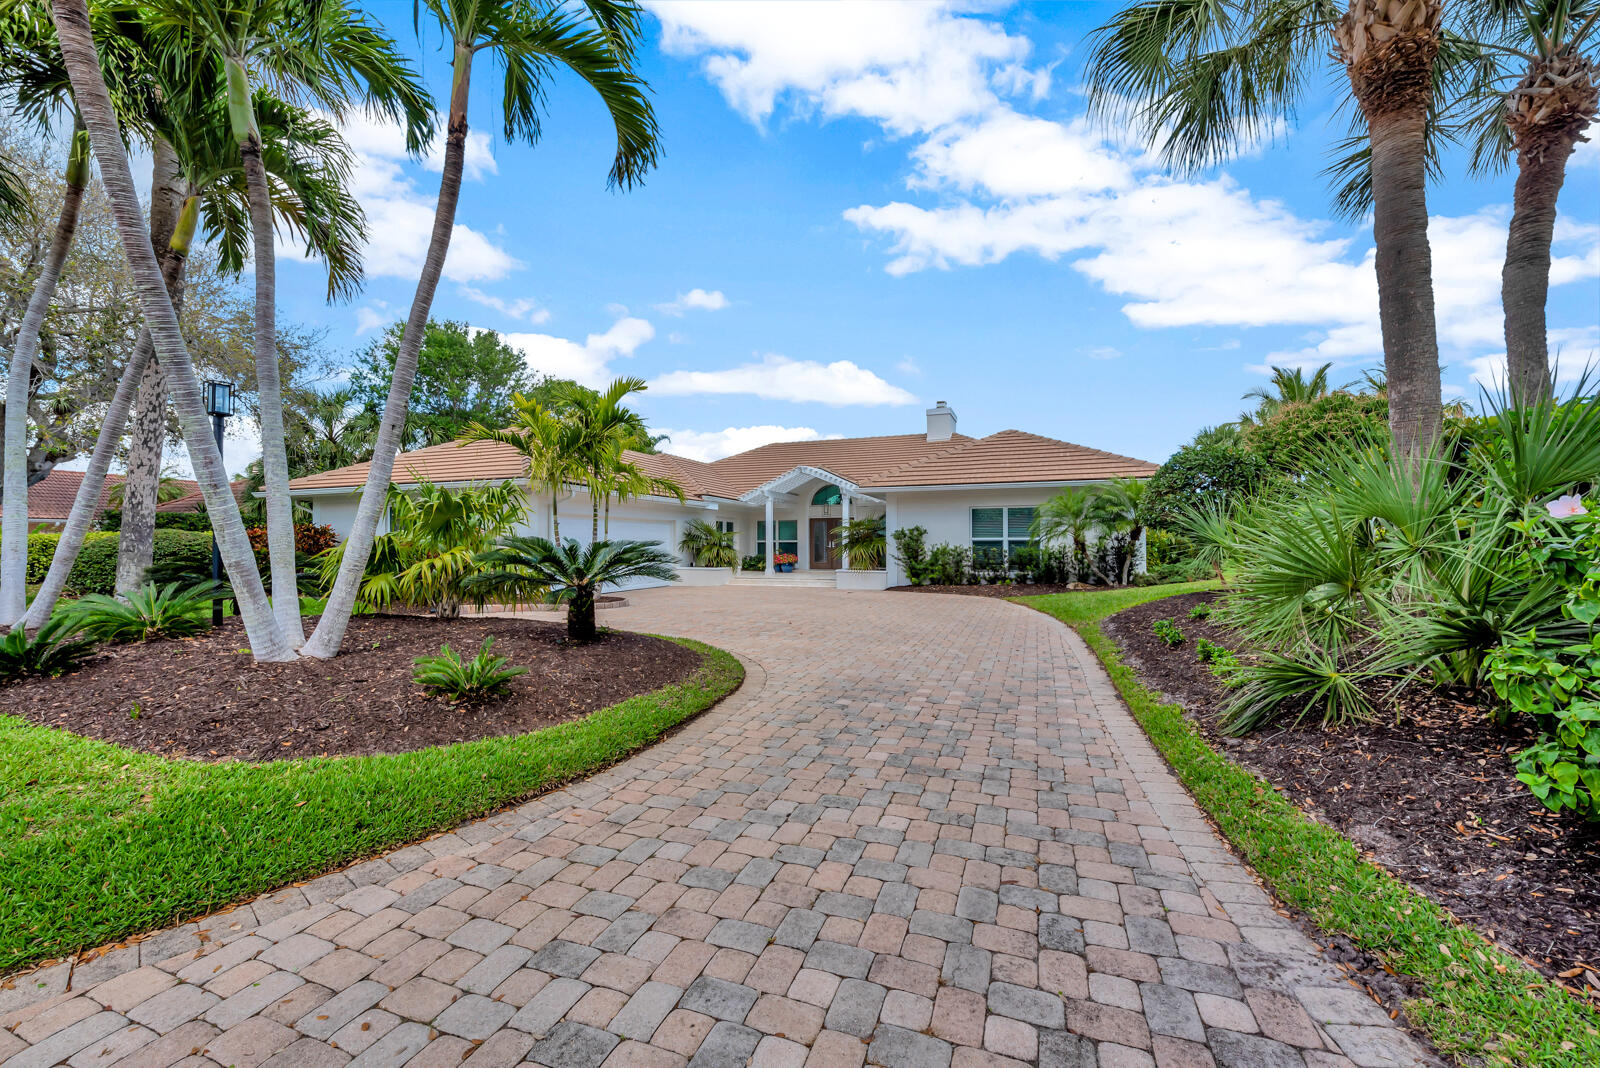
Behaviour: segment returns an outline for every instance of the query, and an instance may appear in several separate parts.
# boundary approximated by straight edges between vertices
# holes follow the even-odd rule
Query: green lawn
[[[1216,585],[1200,583],[1094,593],[1074,593],[1014,599],[1071,624],[1097,654],[1138,721],[1189,790],[1248,861],[1282,899],[1305,911],[1323,931],[1342,933],[1398,971],[1421,979],[1425,994],[1407,1005],[1407,1015],[1445,1052],[1495,1065],[1577,1068],[1600,1064],[1600,1013],[1456,921],[1435,903],[1359,856],[1358,850],[1338,832],[1314,822],[1265,782],[1212,749],[1176,706],[1162,703],[1121,660],[1117,647],[1101,630],[1097,621],[1133,605]]]
[[[0,972],[214,911],[291,881],[307,879],[496,810],[626,757],[735,689],[744,671],[733,655],[694,641],[672,639],[702,654],[702,665],[690,679],[533,734],[481,740],[398,755],[214,764],[174,761],[0,715]]]

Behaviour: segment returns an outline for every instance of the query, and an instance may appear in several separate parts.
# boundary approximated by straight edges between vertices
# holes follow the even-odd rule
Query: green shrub
[[[1171,647],[1175,647],[1184,643],[1186,639],[1178,625],[1171,619],[1157,620],[1152,625],[1152,631],[1158,640]]]
[[[453,701],[473,701],[504,694],[509,688],[510,680],[527,672],[528,668],[508,667],[509,658],[492,654],[493,637],[485,637],[476,656],[464,662],[448,643],[442,645],[439,656],[415,658],[414,680],[426,688],[445,695]]]
[[[1226,683],[1231,684],[1241,665],[1235,653],[1226,647],[1202,637],[1197,639],[1196,650],[1197,660],[1209,666],[1211,673]]]
[[[929,549],[926,574],[926,584],[941,585],[964,585],[976,582],[974,571],[974,554],[969,546],[946,543],[940,543]]]
[[[748,555],[741,558],[740,565],[740,570],[745,571],[764,571],[766,566],[765,559],[760,555]]]
[[[148,577],[151,581],[189,583],[210,578],[210,532],[178,529],[156,529],[153,538],[153,564]],[[115,532],[89,532],[67,579],[66,591],[76,595],[114,593],[119,534]],[[28,582],[34,585],[44,582],[60,538],[58,533],[41,532],[29,535]]]
[[[73,629],[99,641],[114,642],[132,642],[163,638],[192,636],[209,628],[213,598],[220,592],[220,585],[207,581],[184,588],[173,582],[164,586],[148,585],[129,591],[122,600],[107,594],[87,595],[61,613],[68,619]]]
[[[210,532],[212,528],[209,515],[202,511],[197,512],[157,512],[154,517],[155,529],[171,529]],[[102,513],[97,529],[104,531],[116,532],[121,530],[122,520],[122,511],[113,509]]]
[[[1191,620],[1205,620],[1211,616],[1213,608],[1210,602],[1200,602],[1191,607],[1188,616]]]
[[[896,529],[892,535],[896,549],[896,557],[904,572],[907,582],[911,585],[923,585],[927,580],[928,562],[927,558],[926,539],[927,531],[925,527],[919,525]]]
[[[1151,477],[1139,506],[1139,518],[1146,526],[1170,529],[1179,528],[1182,515],[1195,508],[1213,506],[1226,507],[1260,493],[1281,480],[1271,465],[1243,444],[1186,445],[1176,453]]]
[[[0,639],[0,683],[9,683],[28,676],[56,676],[75,670],[93,653],[95,643],[91,638],[70,638],[73,628],[71,620],[59,614],[50,619],[30,638],[23,629],[7,632]]]

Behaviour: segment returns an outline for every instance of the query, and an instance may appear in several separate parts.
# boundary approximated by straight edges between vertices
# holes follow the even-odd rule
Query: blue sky
[[[598,100],[571,76],[552,85],[544,140],[537,147],[502,142],[494,115],[497,73],[485,53],[474,70],[471,149],[452,250],[432,313],[506,333],[536,368],[596,383],[626,373],[652,382],[638,405],[680,452],[707,458],[781,438],[914,432],[934,399],[949,400],[970,435],[1014,427],[1159,462],[1202,426],[1234,418],[1269,363],[1336,361],[1338,382],[1381,363],[1369,227],[1333,222],[1320,169],[1345,120],[1332,114],[1343,82],[1329,63],[1315,83],[1322,91],[1267,144],[1211,173],[1176,178],[1134,145],[1086,122],[1080,84],[1085,35],[1115,9],[1098,3],[1002,6],[751,4],[653,4],[641,70],[654,90],[665,149],[661,167],[631,193],[604,188],[613,141]],[[358,119],[346,131],[363,156],[357,187],[374,227],[365,292],[349,305],[325,306],[319,266],[280,260],[279,293],[285,317],[327,326],[330,348],[353,352],[409,307],[436,191],[437,172],[401,156],[396,132]],[[1429,196],[1446,391],[1471,398],[1504,360],[1498,290],[1513,176],[1472,181],[1458,158]],[[1588,144],[1574,160],[1562,201],[1550,311],[1553,346],[1570,368],[1595,357],[1600,316],[1600,150]],[[375,7],[419,58],[442,100],[448,53],[412,35],[410,3]]]

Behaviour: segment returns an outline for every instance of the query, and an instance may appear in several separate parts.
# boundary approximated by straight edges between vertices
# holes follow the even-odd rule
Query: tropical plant
[[[1186,445],[1173,454],[1149,480],[1142,503],[1142,518],[1146,525],[1178,530],[1182,516],[1193,509],[1215,506],[1225,509],[1265,491],[1277,481],[1278,475],[1267,462],[1241,441],[1232,444]]]
[[[733,531],[720,529],[702,520],[695,520],[685,524],[678,548],[688,555],[696,566],[737,568],[739,561],[737,546],[737,534]]]
[[[1363,450],[1382,444],[1388,435],[1388,403],[1386,394],[1372,392],[1352,393],[1340,389],[1309,401],[1281,404],[1270,414],[1244,428],[1242,444],[1271,467],[1291,478],[1312,474],[1306,463],[1333,441],[1347,442],[1349,448]]]
[[[1243,399],[1255,398],[1259,402],[1255,410],[1241,416],[1240,423],[1247,425],[1273,417],[1284,405],[1309,403],[1330,393],[1328,376],[1333,364],[1329,362],[1319,366],[1308,378],[1303,368],[1271,367],[1271,386],[1254,388],[1243,395]]]
[[[1029,538],[1046,547],[1063,547],[1070,550],[1075,572],[1079,561],[1087,562],[1089,555],[1088,547],[1096,520],[1094,492],[1090,487],[1068,487],[1036,508]]]
[[[1390,392],[1390,425],[1395,455],[1414,465],[1433,446],[1441,431],[1441,391],[1425,192],[1428,156],[1427,128],[1435,102],[1435,66],[1440,54],[1443,0],[1396,4],[1380,0],[1353,0],[1335,24],[1331,4],[1301,0],[1226,0],[1174,3],[1170,0],[1137,0],[1096,31],[1088,75],[1089,98],[1102,115],[1123,120],[1131,102],[1134,121],[1169,163],[1181,170],[1200,170],[1230,157],[1279,119],[1288,119],[1311,83],[1310,72],[1329,55],[1327,32],[1331,27],[1334,59],[1341,64],[1366,127],[1366,158],[1372,192],[1380,319]]]
[[[739,568],[741,571],[760,572],[765,570],[766,562],[764,556],[752,554],[744,556],[740,558]]]
[[[210,628],[213,599],[222,593],[221,585],[208,580],[185,587],[173,582],[163,586],[151,584],[124,593],[121,598],[104,594],[92,594],[84,597],[60,614],[70,621],[72,629],[96,641],[121,643],[192,636]]]
[[[1109,584],[1127,585],[1144,532],[1141,508],[1148,485],[1146,480],[1128,477],[1121,477],[1093,488],[1091,500],[1092,524],[1099,534],[1099,543],[1106,547],[1115,546],[1114,571],[1101,577]]]
[[[907,582],[912,585],[922,585],[928,580],[928,555],[926,543],[927,529],[918,525],[897,528],[893,533],[896,550],[896,558],[904,571]]]
[[[1199,602],[1192,606],[1188,614],[1188,618],[1192,620],[1204,620],[1209,618],[1213,611],[1213,605],[1209,602]]]
[[[1209,502],[1190,506],[1177,514],[1174,527],[1187,541],[1193,560],[1213,571],[1219,582],[1224,580],[1223,568],[1226,550],[1233,537],[1230,515],[1223,500],[1213,500]]]
[[[834,552],[843,554],[851,570],[878,570],[884,567],[887,548],[886,521],[885,517],[867,517],[854,519],[831,530],[831,547]]]
[[[485,50],[497,56],[504,67],[503,132],[507,140],[538,141],[545,86],[557,66],[566,66],[598,93],[615,129],[616,147],[609,184],[629,188],[654,166],[658,152],[657,127],[645,85],[633,69],[634,55],[643,31],[643,12],[628,0],[590,0],[580,6],[554,4],[538,7],[521,0],[418,0],[418,20],[424,10],[434,16],[451,48],[452,78],[440,188],[428,250],[401,341],[365,487],[346,542],[347,552],[318,625],[302,652],[325,658],[336,655],[356,603],[381,516],[381,503],[389,485],[430,310],[449,247],[464,168],[468,126],[467,110],[474,57]]]
[[[478,701],[508,693],[512,679],[527,673],[528,668],[508,667],[509,658],[493,654],[493,636],[485,636],[475,657],[465,661],[445,642],[437,656],[415,658],[414,680],[425,688],[442,694],[457,702]]]
[[[92,655],[96,644],[92,638],[84,637],[73,638],[73,621],[64,615],[54,617],[30,636],[23,628],[0,634],[0,684],[10,683],[29,676],[57,676],[76,670]]]
[[[1180,645],[1184,643],[1186,639],[1180,627],[1172,619],[1156,620],[1152,625],[1152,632],[1156,638],[1169,647]]]
[[[537,537],[503,537],[495,546],[478,555],[475,572],[463,581],[476,598],[518,602],[540,598],[567,607],[567,637],[584,642],[596,639],[595,599],[604,588],[635,579],[677,580],[676,560],[655,542],[624,540],[596,542],[585,546],[573,538],[560,543]]]
[[[527,514],[524,492],[513,481],[456,488],[443,487],[423,479],[412,489],[391,488],[389,495],[389,532],[377,538],[360,591],[361,607],[375,611],[399,603],[426,608],[441,618],[456,618],[465,600],[481,605],[465,582],[479,569],[478,556],[499,537],[509,532]],[[324,586],[332,584],[340,572],[348,542],[324,550],[316,557]]]
[[[624,455],[631,443],[647,433],[642,415],[623,403],[626,398],[647,388],[643,380],[632,376],[615,379],[604,391],[581,389],[569,391],[562,397],[561,421],[570,429],[570,441],[574,457],[591,500],[592,518],[591,542],[602,539],[601,512],[603,504],[608,522],[610,500],[614,495],[623,498],[654,494],[684,499],[683,491],[671,478],[649,474]]]

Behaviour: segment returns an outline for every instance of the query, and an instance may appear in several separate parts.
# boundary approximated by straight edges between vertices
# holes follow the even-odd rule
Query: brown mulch
[[[888,588],[892,592],[942,593],[995,598],[1008,598],[1022,596],[1035,596],[1082,591],[1101,588],[1079,583],[1009,583],[994,585],[927,585],[917,586],[905,585]]]
[[[37,678],[0,690],[0,713],[165,756],[215,761],[395,753],[474,739],[525,733],[568,720],[685,678],[699,667],[700,655],[672,641],[616,630],[589,644],[568,643],[563,622],[504,618],[436,619],[412,614],[352,618],[338,658],[258,665],[249,657],[241,626],[231,619],[216,631],[194,638],[107,647],[80,671],[58,679]],[[474,704],[456,704],[425,691],[412,680],[414,657],[437,655],[444,642],[465,658],[475,654],[485,636],[493,636],[495,653],[530,671],[511,681],[509,695]]]
[[[1490,724],[1485,705],[1463,690],[1431,690],[1419,684],[1373,695],[1376,706],[1393,714],[1382,721],[1324,730],[1311,718],[1297,728],[1291,718],[1241,739],[1224,735],[1216,728],[1226,690],[1194,653],[1199,637],[1239,650],[1240,636],[1212,621],[1187,618],[1192,605],[1217,599],[1215,593],[1197,593],[1144,604],[1111,617],[1102,624],[1149,687],[1182,706],[1212,744],[1267,779],[1292,800],[1356,842],[1372,859],[1544,973],[1600,998],[1600,832],[1577,819],[1549,813],[1515,777],[1514,755],[1531,742],[1526,723],[1503,730]],[[1171,648],[1153,637],[1152,622],[1174,619],[1187,641]],[[1348,946],[1351,964],[1362,954]]]

